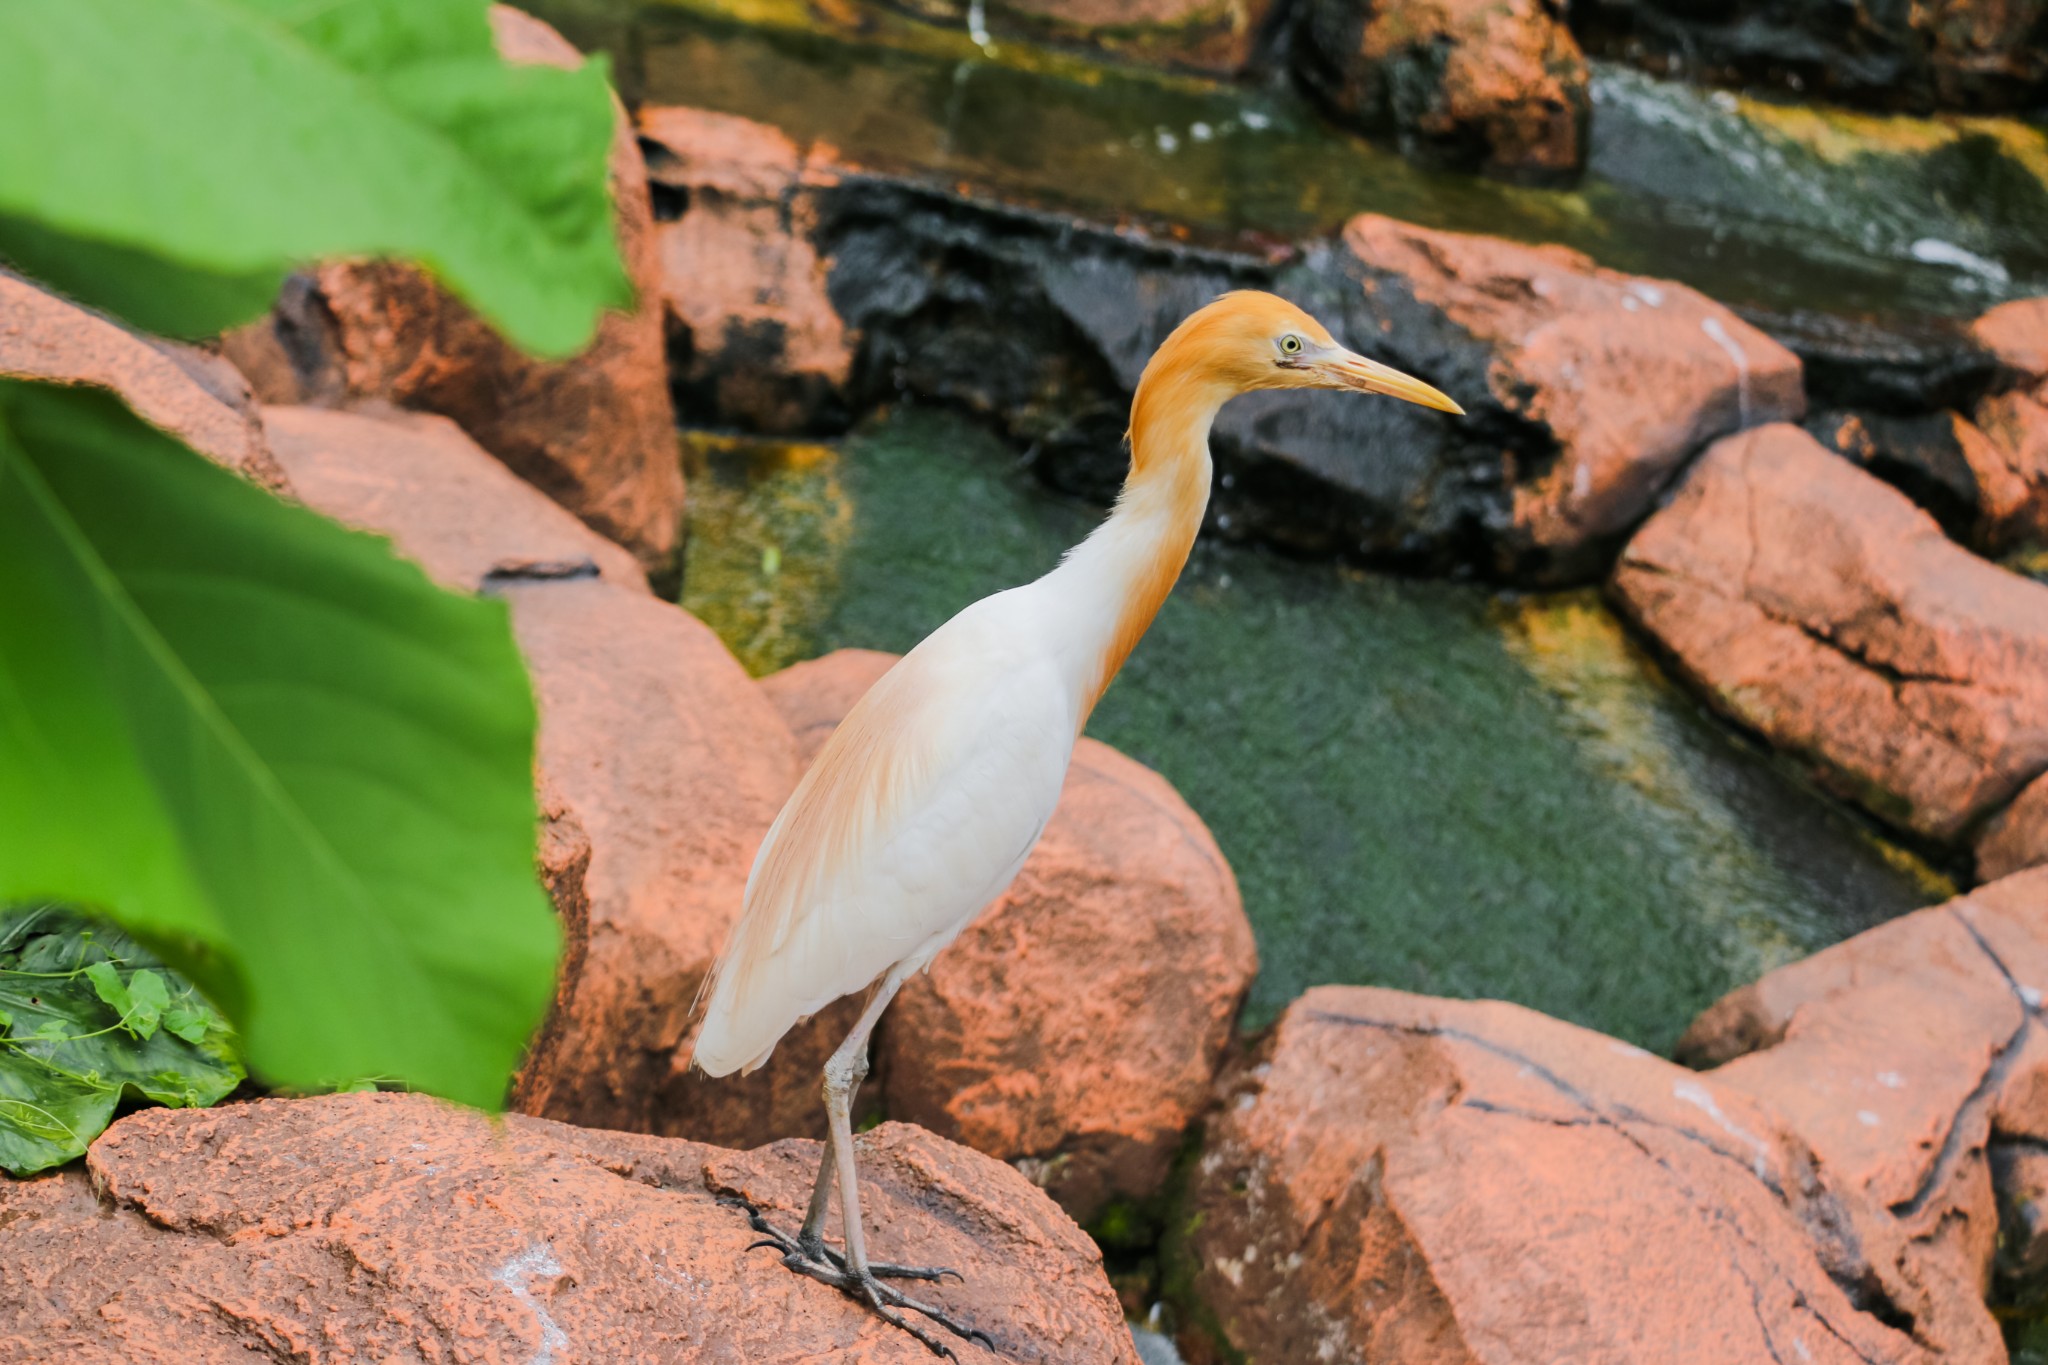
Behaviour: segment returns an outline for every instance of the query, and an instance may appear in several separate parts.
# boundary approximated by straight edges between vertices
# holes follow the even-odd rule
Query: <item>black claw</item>
[[[877,1277],[942,1282],[947,1275],[964,1284],[964,1276],[950,1267],[910,1267],[884,1263],[871,1264],[866,1275],[852,1273],[843,1254],[821,1244],[813,1247],[778,1230],[754,1207],[746,1201],[721,1199],[721,1203],[746,1209],[750,1226],[764,1237],[746,1247],[747,1251],[766,1248],[782,1251],[782,1265],[866,1302],[870,1309],[892,1325],[912,1335],[936,1355],[957,1362],[959,1358],[948,1345],[891,1308],[910,1308],[962,1339],[977,1342],[995,1353],[995,1341],[983,1330],[962,1324],[932,1305],[924,1304],[880,1283]]]

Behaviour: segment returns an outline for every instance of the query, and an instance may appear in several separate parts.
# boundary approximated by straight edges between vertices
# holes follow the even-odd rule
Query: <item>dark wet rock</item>
[[[963,28],[976,18],[995,39],[1010,37],[1090,47],[1135,62],[1220,74],[1235,74],[1253,60],[1277,0],[989,0],[977,6],[974,0],[886,0],[895,7],[931,21]]]
[[[1947,1256],[1927,1249],[1762,1101],[1621,1042],[1506,1003],[1438,1000],[1381,989],[1320,986],[1304,995],[1226,1082],[1192,1179],[1183,1252],[1193,1274],[1191,1299],[1230,1346],[1259,1360],[1461,1365],[1508,1361],[1658,1362],[1670,1365],[1879,1365],[2002,1360],[1998,1332],[1974,1282]]]
[[[526,356],[422,271],[390,262],[329,262],[288,282],[272,315],[222,339],[227,355],[246,370],[267,403],[328,405],[370,397],[447,415],[509,467],[634,553],[648,572],[665,584],[675,576],[683,495],[666,374],[646,170],[623,112],[612,150],[610,187],[618,213],[621,250],[641,301],[632,314],[606,314],[586,351],[564,362],[542,362]],[[583,60],[552,28],[500,5],[491,14],[500,49],[511,61],[572,66]]]
[[[1956,841],[2048,767],[2048,589],[1959,548],[1900,493],[1836,457],[1795,426],[1778,424],[1720,441],[1699,461],[1673,499],[1629,542],[1612,580],[1620,605],[1671,657],[1680,673],[1720,709],[1814,766],[1821,778],[1880,817],[1927,838]]]
[[[1814,313],[1776,314],[1752,310],[1745,317],[1801,358],[1809,400],[1816,409],[1918,416],[1945,408],[1966,409],[1992,388],[2001,367],[1995,352],[1962,320],[1921,317],[1880,318]]]
[[[1555,5],[1536,0],[1305,0],[1298,7],[1289,46],[1295,71],[1339,121],[1367,133],[1393,133],[1411,159],[1463,170],[1481,170],[1520,180],[1557,181],[1574,177],[1584,163],[1591,104],[1586,63]]]
[[[104,315],[49,292],[16,273],[0,268],[0,377],[70,385],[89,385],[111,390],[139,416],[219,464],[273,491],[288,491],[288,480],[268,449],[247,381],[223,359],[195,348],[138,333]]]
[[[1812,1150],[1831,1177],[1865,1196],[1955,1278],[1974,1288],[1988,1284],[1998,1255],[2009,1278],[2036,1278],[2044,1265],[2038,1213],[2019,1205],[2040,1188],[2039,1163],[2028,1155],[2048,1137],[2048,1031],[2040,1011],[2048,973],[2048,868],[1993,881],[1964,897],[1897,919],[1773,972],[1725,997],[1696,1019],[1678,1047],[1680,1059],[1716,1066],[1707,1078],[1720,1091],[1742,1093],[1770,1107]],[[1999,1251],[2001,1222],[2012,1235]]]
[[[2048,8],[2023,0],[1947,0],[1934,4],[1896,4],[1881,0],[1653,0],[1598,0],[1575,8],[1575,26],[1591,51],[1620,56],[1672,77],[1731,85],[1772,87],[1798,94],[1887,109],[2028,110],[2048,99]]]
[[[925,1347],[836,1290],[796,1275],[759,1250],[742,1200],[793,1227],[817,1159],[818,1145],[794,1140],[748,1152],[571,1127],[515,1115],[501,1122],[421,1095],[354,1094],[230,1105],[212,1110],[146,1110],[119,1121],[92,1145],[85,1169],[0,1184],[0,1359],[102,1365],[211,1365],[258,1360],[421,1362],[748,1362],[752,1365],[920,1365],[933,1359]],[[1137,1365],[1131,1339],[1093,1244],[1054,1204],[1011,1169],[911,1127],[892,1123],[856,1138],[869,1242],[878,1258],[959,1266],[964,1280],[920,1287],[919,1295],[987,1332],[994,1345],[953,1341],[960,1364],[1081,1361]]]

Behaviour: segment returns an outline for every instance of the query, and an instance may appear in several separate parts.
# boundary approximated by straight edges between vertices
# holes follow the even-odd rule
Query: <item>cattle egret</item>
[[[872,1263],[865,1248],[850,1122],[853,1093],[866,1074],[869,1034],[906,977],[925,966],[1012,882],[1053,813],[1076,740],[1095,704],[1147,628],[1182,570],[1203,520],[1210,490],[1209,428],[1228,399],[1253,390],[1320,388],[1384,394],[1454,414],[1463,410],[1434,387],[1345,349],[1301,309],[1267,293],[1232,292],[1187,317],[1152,356],[1136,389],[1129,431],[1131,468],[1111,516],[1043,578],[971,604],[903,657],[852,709],[822,749],[766,836],[749,876],[742,915],[713,972],[693,1062],[714,1077],[761,1067],[789,1027],[847,994],[873,987],[860,1019],[823,1069],[830,1132],[804,1225],[794,1238],[755,1218],[789,1267],[863,1298],[877,1313],[945,1356],[945,1344],[891,1309],[910,1308],[964,1338],[987,1338],[879,1280],[936,1279],[955,1272]],[[843,1222],[843,1256],[822,1240],[837,1171]]]

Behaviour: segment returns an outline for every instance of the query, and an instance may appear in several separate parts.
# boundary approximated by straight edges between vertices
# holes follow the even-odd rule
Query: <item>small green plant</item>
[[[19,1169],[81,1150],[123,1091],[209,1104],[234,1084],[226,1032],[185,983],[188,979],[233,1020],[253,1070],[269,1083],[312,1089],[370,1075],[493,1108],[550,994],[560,931],[533,875],[533,701],[502,604],[444,593],[377,539],[348,531],[236,479],[96,391],[0,381],[0,813],[0,906],[59,902],[109,917],[137,940],[79,949],[69,993],[96,1011],[93,1039],[38,1032],[61,1022],[8,1006],[6,1100],[17,1118],[3,1164]],[[155,332],[198,337],[259,316],[290,269],[338,253],[421,261],[515,341],[548,356],[579,349],[603,308],[628,301],[605,184],[614,108],[601,64],[573,71],[508,65],[495,55],[484,0],[67,0],[0,7],[0,262]],[[137,1080],[110,1055],[118,1044],[136,1056],[186,1048],[191,1067]]]
[[[75,1159],[106,1125],[124,1094],[174,1106],[210,1106],[232,1091],[244,1076],[227,1022],[189,983],[129,936],[61,909],[37,908],[0,916],[0,1168],[19,1176]]]

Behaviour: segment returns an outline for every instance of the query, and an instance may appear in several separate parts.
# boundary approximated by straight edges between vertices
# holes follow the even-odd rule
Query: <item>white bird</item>
[[[850,1121],[853,1092],[867,1072],[868,1036],[895,993],[1008,887],[1044,830],[1059,797],[1074,745],[1096,703],[1155,616],[1182,569],[1203,520],[1212,481],[1208,437],[1215,414],[1230,397],[1258,389],[1327,388],[1386,394],[1456,414],[1463,410],[1432,386],[1344,349],[1306,312],[1268,293],[1227,293],[1184,320],[1151,357],[1133,398],[1130,472],[1111,516],[1043,578],[973,603],[925,639],[871,688],[829,738],[766,836],[749,877],[742,915],[714,970],[692,1060],[713,1077],[761,1067],[790,1027],[845,995],[874,987],[860,1019],[823,1069],[830,1132],[804,1226],[793,1239],[755,1217],[789,1267],[863,1297],[874,1310],[945,1356],[945,1344],[890,1309],[909,1307],[965,1338],[986,1336],[879,1282],[877,1277],[933,1280],[951,1272],[870,1262],[864,1242]],[[831,1252],[822,1237],[837,1170],[846,1250]]]

